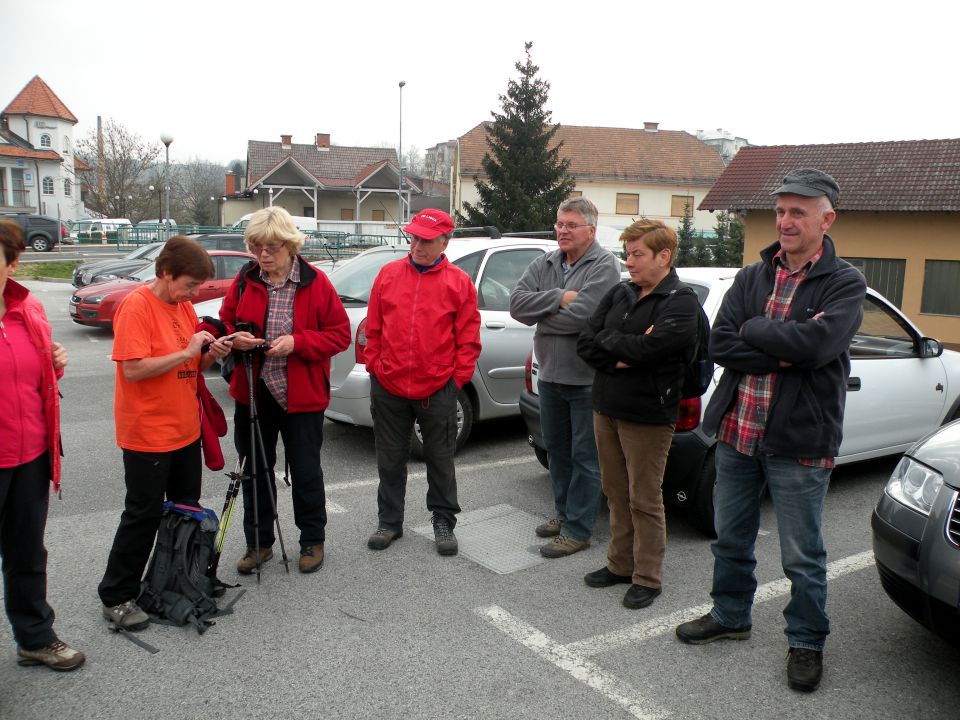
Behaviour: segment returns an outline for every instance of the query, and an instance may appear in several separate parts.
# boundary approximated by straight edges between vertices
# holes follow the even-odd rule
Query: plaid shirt
[[[268,312],[264,338],[270,343],[282,335],[291,334],[293,330],[293,310],[294,298],[300,279],[299,264],[295,255],[290,272],[282,282],[274,285],[261,268],[260,277],[267,285],[268,301]],[[260,376],[279,405],[286,411],[288,407],[287,357],[265,357]]]
[[[718,441],[728,443],[743,455],[754,456],[764,434],[777,372],[759,375],[746,374],[739,383],[736,403],[724,416],[717,437]],[[822,257],[822,249],[798,270],[792,271],[785,265],[782,248],[774,257],[773,261],[776,271],[774,288],[764,308],[764,316],[770,319],[782,321],[786,319],[797,287],[807,276],[811,268]],[[834,467],[834,458],[798,458],[800,464],[813,467],[830,468]]]

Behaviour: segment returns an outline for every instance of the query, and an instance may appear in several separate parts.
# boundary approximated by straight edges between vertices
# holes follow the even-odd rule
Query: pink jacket
[[[21,306],[24,319],[31,339],[40,357],[43,376],[43,407],[47,432],[47,445],[50,456],[51,478],[55,494],[60,491],[62,445],[60,437],[60,413],[58,380],[63,374],[63,369],[54,370],[52,359],[52,329],[46,317],[42,304],[23,286],[8,278],[4,291],[4,300],[8,310]]]

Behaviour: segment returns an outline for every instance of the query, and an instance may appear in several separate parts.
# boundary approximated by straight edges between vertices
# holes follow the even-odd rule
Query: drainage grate
[[[459,514],[455,531],[459,546],[459,554],[498,574],[506,574],[531,567],[544,561],[538,550],[543,541],[536,537],[534,530],[544,520],[507,504],[503,504]],[[433,540],[433,529],[431,523],[413,528],[415,532]]]

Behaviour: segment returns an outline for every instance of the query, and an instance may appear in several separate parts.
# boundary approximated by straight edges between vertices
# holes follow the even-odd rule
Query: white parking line
[[[648,639],[672,632],[678,624],[701,616],[710,611],[712,603],[687,608],[615,631],[563,645],[498,606],[476,608],[474,612],[483,617],[507,635],[613,702],[623,707],[639,720],[668,717],[669,713],[658,708],[639,694],[632,686],[600,668],[589,657],[630,645],[635,645]],[[827,564],[827,578],[834,579],[873,566],[873,551],[866,551]],[[755,604],[787,595],[790,591],[790,580],[782,579],[759,586],[755,594]]]
[[[537,462],[536,457],[532,455],[528,456],[524,455],[502,460],[456,466],[456,471],[459,475],[472,472],[533,462]],[[379,481],[376,477],[371,479],[365,479],[326,484],[325,488],[327,492],[377,485]],[[419,471],[408,474],[408,480],[421,480],[426,479],[426,471]]]

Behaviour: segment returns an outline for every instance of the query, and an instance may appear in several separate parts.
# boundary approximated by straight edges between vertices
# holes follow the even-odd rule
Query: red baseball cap
[[[425,209],[414,216],[409,224],[403,228],[404,232],[426,240],[431,240],[441,235],[451,233],[455,227],[455,223],[447,213],[436,209]]]

